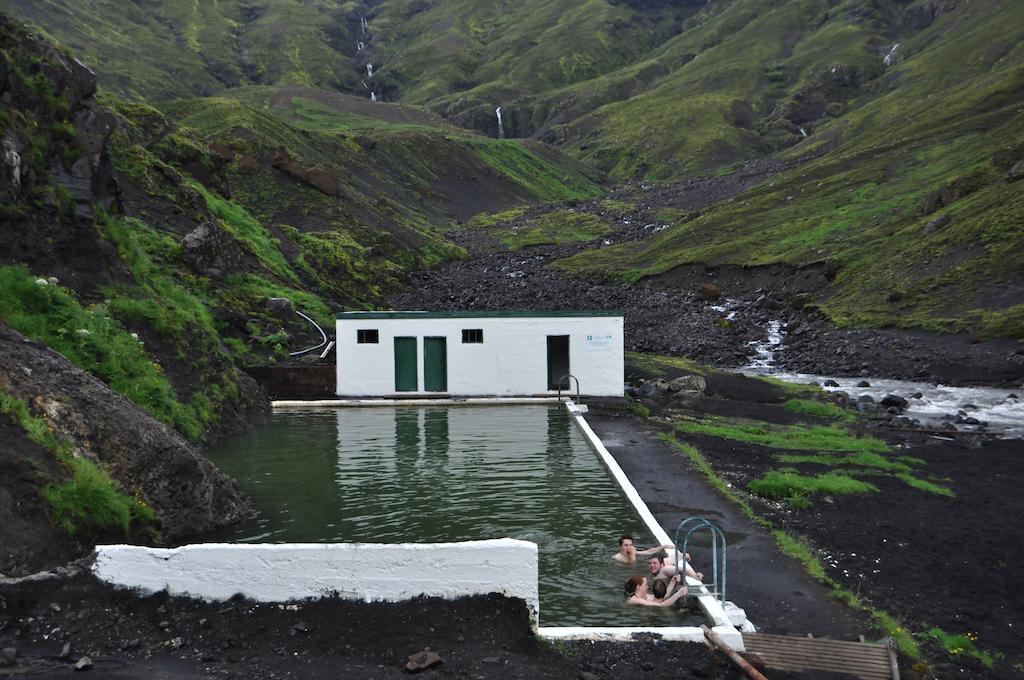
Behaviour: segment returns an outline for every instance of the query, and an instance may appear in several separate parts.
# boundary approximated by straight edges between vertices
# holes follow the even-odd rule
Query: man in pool
[[[664,552],[656,552],[649,557],[648,564],[651,575],[653,579],[667,579],[676,575],[675,555],[673,550],[672,556],[672,560],[666,564],[666,558],[668,555]],[[688,553],[680,557],[680,562],[685,562],[686,575],[701,581],[703,577],[702,572],[697,572],[693,570],[690,564],[690,557]]]
[[[613,555],[613,559],[621,563],[630,565],[635,564],[638,556],[645,556],[660,552],[667,549],[674,549],[674,546],[659,546],[639,551],[635,547],[634,540],[631,535],[626,534],[619,537],[619,550]]]

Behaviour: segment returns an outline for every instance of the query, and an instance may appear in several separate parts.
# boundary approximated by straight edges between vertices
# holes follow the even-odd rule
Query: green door
[[[395,387],[395,392],[418,391],[417,362],[417,339],[413,337],[394,337]]]
[[[425,391],[434,392],[447,392],[447,384],[446,337],[424,337],[424,371]]]

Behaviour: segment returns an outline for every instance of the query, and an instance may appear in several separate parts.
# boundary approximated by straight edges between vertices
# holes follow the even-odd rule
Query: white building
[[[623,396],[624,379],[623,316],[617,312],[504,311],[500,312],[347,312],[336,315],[337,364],[337,395],[348,397],[475,396],[547,396],[556,394],[560,383],[564,393],[576,393],[576,384],[565,377],[571,374],[578,379],[581,393],[590,396]]]

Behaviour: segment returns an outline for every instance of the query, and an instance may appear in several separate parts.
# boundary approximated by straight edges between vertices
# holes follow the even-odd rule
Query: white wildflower
[[[137,341],[139,340],[139,337],[137,333],[133,332],[130,334],[133,339]]]
[[[40,286],[45,286],[49,285],[49,282],[44,278],[37,278],[35,281],[36,284]]]
[[[77,335],[84,337],[90,335],[90,331],[89,330],[84,328],[81,328],[76,331]]]
[[[54,285],[58,285],[59,284],[59,280],[57,277],[51,276],[47,279],[50,284]]]

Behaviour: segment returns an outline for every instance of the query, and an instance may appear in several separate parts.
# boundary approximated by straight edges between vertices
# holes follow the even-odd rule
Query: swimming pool
[[[207,539],[246,542],[449,542],[508,536],[538,543],[540,555],[540,615],[543,626],[677,626],[703,623],[703,618],[672,609],[625,607],[621,593],[624,580],[631,574],[645,571],[645,563],[630,569],[611,560],[619,533],[633,533],[639,545],[649,545],[653,539],[569,418],[557,406],[474,406],[277,409],[265,425],[217,445],[208,455],[249,493],[259,514],[255,520]]]

